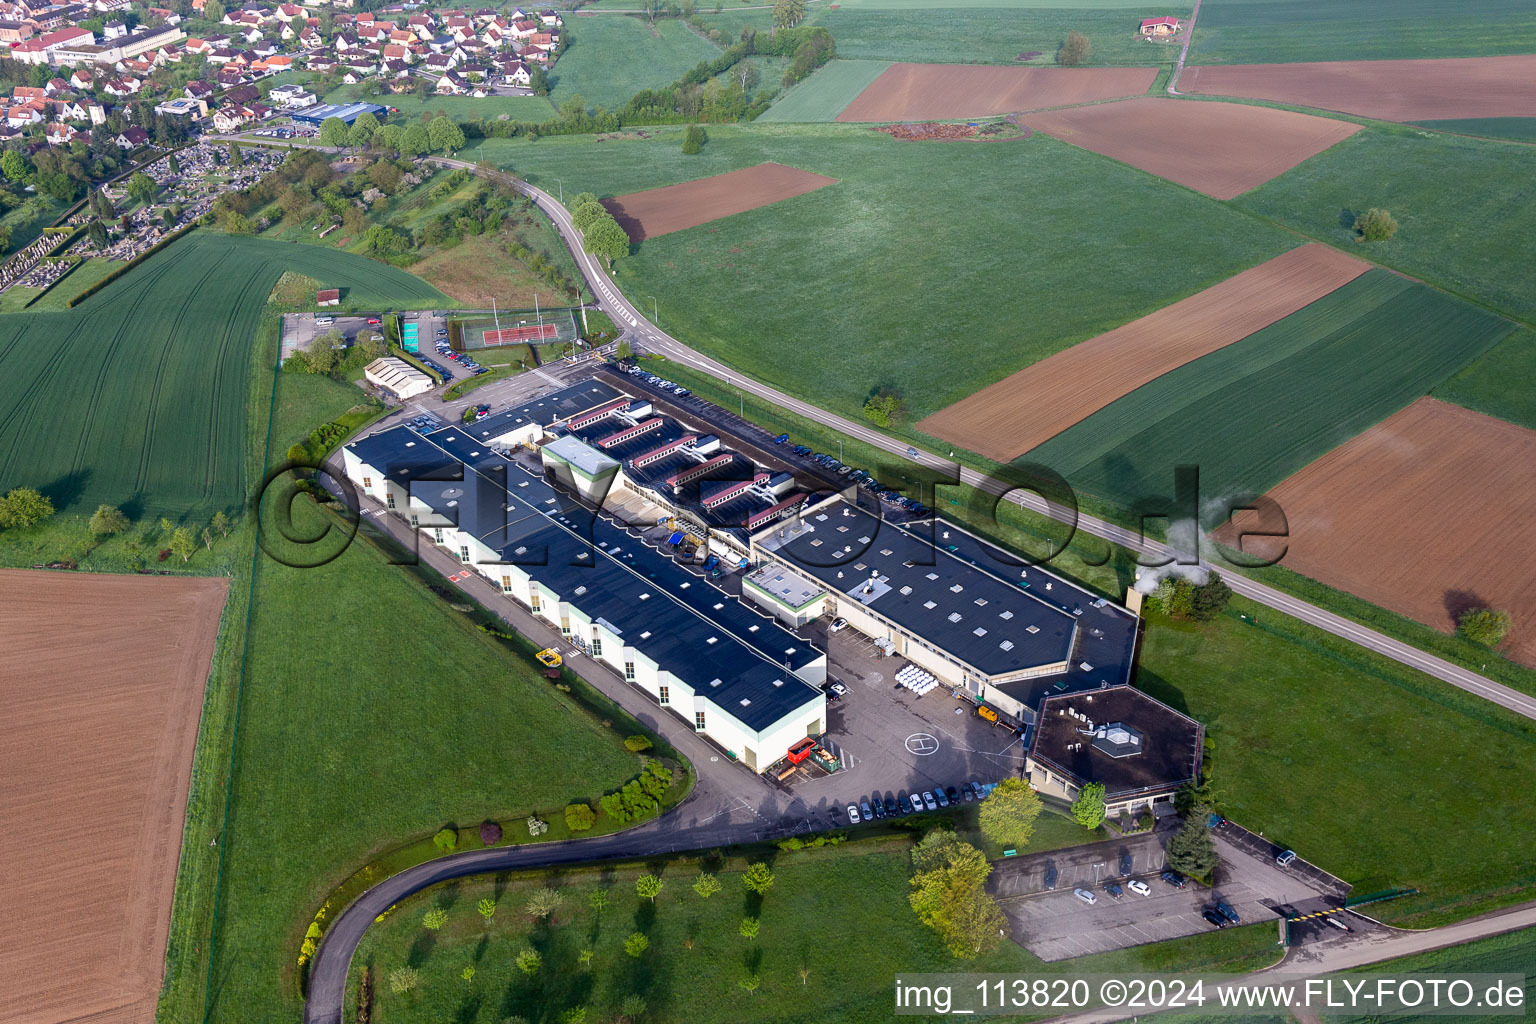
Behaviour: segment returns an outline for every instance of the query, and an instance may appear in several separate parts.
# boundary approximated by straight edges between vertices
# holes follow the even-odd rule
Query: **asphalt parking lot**
[[[308,345],[317,335],[333,330],[340,331],[349,344],[354,340],[358,331],[369,328],[380,329],[380,325],[368,325],[369,318],[382,318],[381,314],[363,313],[352,315],[320,313],[286,314],[283,319],[282,358],[286,358],[295,351]],[[316,320],[332,316],[334,323],[324,327],[317,325]]]

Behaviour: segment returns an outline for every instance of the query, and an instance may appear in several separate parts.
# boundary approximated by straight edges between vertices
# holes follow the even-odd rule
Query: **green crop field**
[[[1177,56],[1177,46],[1147,42],[1137,34],[1141,18],[1169,15],[1187,18],[1188,7],[1153,6],[1074,9],[1027,7],[1006,8],[981,6],[937,10],[930,6],[888,9],[865,5],[846,5],[827,11],[816,20],[832,32],[840,58],[877,59],[931,63],[1015,63],[1021,52],[1039,52],[1044,55],[1031,63],[1053,63],[1056,51],[1070,30],[1082,32],[1093,43],[1088,65],[1148,66],[1172,62]]]
[[[61,510],[94,508],[99,502],[120,505],[134,518],[234,509],[245,500],[247,484],[243,466],[247,369],[254,332],[270,289],[285,268],[307,273],[342,288],[348,300],[384,305],[430,304],[443,298],[435,290],[407,274],[371,260],[258,240],[226,237],[199,231],[176,243],[71,311],[0,316],[0,490],[27,484],[43,489]]]
[[[1424,132],[1410,128],[1369,127],[1234,201],[1239,206],[1317,238],[1339,244],[1351,238],[1353,213],[1371,207],[1388,208],[1401,226],[1393,240],[1359,246],[1360,255],[1527,321],[1536,320],[1536,293],[1517,269],[1536,265],[1536,204],[1528,201],[1528,183],[1536,179],[1536,147]]]
[[[915,971],[984,970],[1053,975],[1090,971],[1247,970],[1272,963],[1277,957],[1272,926],[1260,925],[1054,964],[1045,964],[1010,942],[974,961],[957,961],[918,920],[908,904],[910,861],[906,839],[886,838],[774,856],[774,884],[760,903],[748,906],[740,879],[745,860],[699,863],[673,859],[658,865],[664,888],[654,905],[635,896],[636,869],[623,867],[607,876],[577,868],[554,880],[518,877],[506,882],[480,878],[419,894],[370,931],[356,956],[348,1005],[355,1005],[355,979],[365,964],[375,966],[374,1019],[381,1024],[500,1024],[509,1013],[530,1020],[553,1020],[574,1004],[587,1007],[587,1021],[611,1020],[625,996],[639,993],[648,1005],[644,1020],[731,1024],[812,1019],[827,1022],[863,1022],[889,1019],[892,977]],[[560,889],[564,901],[551,921],[534,923],[520,910],[530,890],[548,884]],[[422,979],[416,993],[394,995],[386,980],[392,968],[415,965]],[[689,888],[702,867],[718,875],[723,890],[705,901]],[[513,965],[518,951],[536,947],[543,957],[542,969],[530,978]],[[448,909],[448,923],[434,935],[422,928],[422,915],[435,905]],[[624,941],[636,930],[646,932],[650,946],[639,959],[625,954]],[[761,923],[757,938],[749,942],[739,935],[741,917],[753,910]],[[498,899],[498,911],[488,926],[473,908],[485,895]],[[591,894],[600,886],[610,891],[603,911],[590,907]],[[761,983],[750,995],[740,984],[751,975]],[[577,959],[583,947],[595,953],[589,968]],[[474,964],[473,981],[462,980],[463,968]]]
[[[1262,492],[1336,446],[1424,394],[1515,329],[1511,322],[1389,273],[1376,269],[1262,331],[1157,378],[1027,453],[1024,459],[1053,467],[1075,487],[1127,507],[1140,496],[1171,493],[1175,465],[1198,464],[1203,495]]]
[[[431,116],[441,114],[459,120],[506,116],[513,120],[528,121],[543,121],[555,116],[554,107],[545,96],[490,96],[482,97],[429,95],[424,98],[409,94],[400,94],[371,97],[364,94],[360,86],[342,85],[322,98],[325,103],[372,102],[396,108],[407,123],[417,121],[424,114]]]
[[[1432,392],[1435,397],[1536,430],[1536,331],[1522,329],[1511,334]]]
[[[1480,136],[1488,138],[1525,142],[1536,142],[1536,117],[1494,117],[1486,118],[1429,120],[1416,122],[1420,127],[1457,134]]]
[[[1530,965],[1536,962],[1536,929],[1529,928],[1417,955],[1383,962],[1358,970],[1394,974],[1510,974],[1525,975],[1524,1004],[1528,1008],[1536,999],[1536,975],[1531,974]],[[1391,1018],[1395,1024],[1434,1024],[1443,1018],[1426,1014],[1393,1013]],[[1347,1016],[1330,1014],[1320,1018],[1332,1024],[1373,1024],[1382,1018],[1374,1016]],[[1493,1013],[1464,1019],[1488,1024],[1509,1018]],[[1478,985],[1479,997],[1487,985]]]
[[[1231,64],[1485,56],[1536,52],[1536,8],[1524,0],[1469,0],[1452,8],[1436,0],[1287,0],[1207,0],[1201,5],[1189,59],[1194,64]]]
[[[678,19],[660,19],[653,27],[639,17],[623,15],[596,15],[588,17],[573,16],[566,19],[566,31],[571,41],[550,71],[552,98],[557,105],[579,94],[591,105],[618,108],[640,89],[668,86],[701,61],[716,59],[721,50]]]
[[[904,392],[913,419],[951,403],[1002,376],[1293,247],[1297,240],[1194,193],[1040,134],[1022,142],[915,144],[852,125],[754,125],[710,128],[710,141],[698,156],[682,155],[679,130],[620,145],[573,137],[485,141],[471,156],[508,166],[548,187],[558,174],[568,195],[582,188],[607,196],[694,179],[772,160],[840,179],[838,184],[757,210],[647,241],[615,268],[625,294],[659,297],[661,325],[711,354],[828,408],[856,415],[872,389],[891,384]],[[963,183],[964,202],[952,201],[954,183]]]
[[[886,61],[864,61],[834,60],[794,87],[774,103],[769,110],[758,118],[758,122],[805,122],[834,121],[844,108],[891,65]]]

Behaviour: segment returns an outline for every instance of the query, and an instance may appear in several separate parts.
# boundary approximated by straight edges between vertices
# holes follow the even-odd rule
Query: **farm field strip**
[[[1413,124],[1432,130],[1506,140],[1536,142],[1536,116],[1524,117],[1507,117],[1424,119],[1416,120]]]
[[[149,1024],[155,1019],[196,734],[228,580],[220,578],[166,578],[0,570],[0,655],[0,750],[8,767],[6,785],[0,789],[0,816],[18,826],[0,830],[0,858],[6,866],[0,891],[13,925],[0,940],[0,986],[7,994],[4,1020],[36,1024],[88,1019],[106,1024]]]
[[[1157,75],[1156,68],[1048,68],[900,63],[891,66],[837,116],[838,122],[874,122],[908,120],[935,120],[991,115],[1141,95],[1150,88]]]
[[[603,202],[634,242],[692,228],[704,223],[769,205],[835,184],[837,179],[772,162],[670,186],[614,197]]]
[[[1199,465],[1202,495],[1258,493],[1422,395],[1512,331],[1516,325],[1419,285],[1382,281],[1391,274],[1375,270],[1304,311],[1160,377],[1027,453],[1027,459],[1055,468],[1076,488],[1127,506],[1144,495],[1169,493],[1176,464]],[[1264,361],[1275,342],[1290,350],[1280,359]]]
[[[918,429],[997,461],[1010,461],[1173,369],[1232,344],[1303,309],[1368,271],[1369,265],[1321,244],[1309,244],[1292,250],[1149,315],[1069,348],[1022,370],[919,422]],[[1401,281],[1383,273],[1377,281]]]
[[[1458,613],[1471,607],[1491,607],[1509,612],[1515,620],[1505,652],[1525,665],[1536,665],[1536,521],[1526,507],[1536,490],[1536,432],[1431,398],[1423,398],[1310,464],[1269,491],[1287,514],[1291,534],[1284,566],[1438,629],[1453,631]],[[1261,554],[1277,554],[1256,537],[1244,546]]]
[[[700,62],[716,59],[722,51],[677,18],[658,18],[653,27],[637,16],[615,14],[566,18],[566,30],[571,38],[567,49],[550,69],[551,100],[556,106],[579,94],[590,105],[597,104],[615,110],[641,89],[662,87],[675,81]]]
[[[762,122],[828,122],[837,120],[838,115],[866,88],[890,67],[890,61],[833,60],[816,71],[812,76],[795,86],[756,120]]]
[[[1358,124],[1284,110],[1231,103],[1208,103],[1146,97],[1031,114],[1020,120],[1029,127],[1222,200],[1231,199],[1266,182],[1361,130]]]
[[[1536,113],[1536,54],[1445,59],[1318,62],[1268,65],[1195,66],[1186,68],[1179,84],[1183,92],[1264,100],[1397,121],[1509,117],[1529,117]]]

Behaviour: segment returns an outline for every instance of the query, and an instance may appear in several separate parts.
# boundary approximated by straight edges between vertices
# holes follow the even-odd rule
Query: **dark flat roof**
[[[1105,786],[1107,800],[1175,789],[1195,779],[1202,749],[1203,727],[1197,722],[1127,684],[1078,693],[1045,698],[1035,727],[1030,757],[1081,784],[1097,781]],[[1122,733],[1113,726],[1125,726]]]
[[[535,423],[544,427],[624,396],[607,384],[594,379],[537,397],[523,404],[488,417],[476,423],[465,425],[459,429],[483,441],[489,441],[518,428]]]
[[[499,553],[504,563],[517,564],[596,620],[600,618],[625,641],[753,729],[763,729],[819,698],[820,690],[793,674],[821,657],[821,652],[781,625],[636,539],[616,524],[456,428],[444,428],[425,438],[399,425],[347,445],[359,459],[410,488],[411,494]]]

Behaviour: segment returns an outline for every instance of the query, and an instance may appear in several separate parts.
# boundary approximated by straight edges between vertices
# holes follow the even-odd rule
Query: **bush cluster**
[[[1196,584],[1189,579],[1169,577],[1164,578],[1146,602],[1150,610],[1157,610],[1174,618],[1203,622],[1214,620],[1227,605],[1233,594],[1217,572],[1212,571],[1204,584]]]
[[[648,759],[639,777],[629,782],[620,791],[604,795],[599,802],[602,812],[617,822],[625,823],[655,812],[660,809],[660,800],[672,783],[673,773],[657,760]]]

